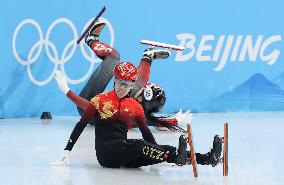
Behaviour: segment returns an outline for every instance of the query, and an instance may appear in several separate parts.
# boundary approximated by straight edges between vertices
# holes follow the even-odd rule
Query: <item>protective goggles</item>
[[[123,88],[128,88],[133,86],[133,81],[126,80],[120,79],[115,78],[115,81],[116,85],[121,86],[125,87]]]

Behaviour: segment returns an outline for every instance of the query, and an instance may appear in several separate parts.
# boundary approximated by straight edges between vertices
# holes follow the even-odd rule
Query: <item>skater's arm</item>
[[[61,71],[57,70],[56,73],[55,78],[58,86],[61,91],[72,101],[79,107],[85,111],[90,104],[90,102],[89,101],[77,95],[72,91],[70,89],[68,86],[67,80],[63,73]]]
[[[91,103],[87,100],[81,97],[76,94],[71,90],[70,89],[66,95],[68,98],[80,108],[84,110],[86,110]]]
[[[175,117],[172,118],[168,117],[162,117],[156,116],[150,113],[148,114],[147,115],[147,120],[155,126],[159,128],[160,127],[165,127],[172,131],[177,132],[185,132],[185,131],[179,124],[179,122],[177,118]],[[189,123],[188,121],[187,123]]]
[[[140,93],[141,87],[142,89],[144,85],[146,85],[149,79],[150,71],[150,63],[142,59],[138,68],[139,74],[138,78],[135,82],[135,84],[131,92],[131,96],[133,97],[137,96],[137,93]]]
[[[159,122],[163,122],[173,126],[184,125],[185,125],[192,122],[192,114],[189,110],[185,112],[184,113],[181,109],[173,116],[175,117],[157,117],[153,116],[150,114],[148,119],[152,121],[156,121],[159,125]],[[163,126],[162,124],[161,126]],[[154,118],[156,119],[153,119]]]
[[[135,113],[137,113],[135,118],[136,120],[136,122],[140,131],[141,131],[143,139],[148,142],[151,143],[157,144],[154,137],[149,128],[146,121],[143,108],[142,107],[139,103],[137,107],[137,112]]]
[[[178,122],[176,118],[158,118],[159,121],[162,121],[167,123],[171,125],[176,125],[174,126],[178,125]]]
[[[142,59],[138,67],[139,72],[139,76],[137,81],[135,82],[137,83],[141,86],[138,86],[141,88],[142,87],[148,83],[150,74],[150,69],[151,65],[150,63],[152,62],[145,60],[147,59]]]
[[[70,136],[67,144],[64,150],[66,150],[71,151],[76,142],[86,126],[87,126],[87,124],[93,117],[96,112],[96,110],[95,108],[91,103],[86,110],[78,123],[77,123]]]

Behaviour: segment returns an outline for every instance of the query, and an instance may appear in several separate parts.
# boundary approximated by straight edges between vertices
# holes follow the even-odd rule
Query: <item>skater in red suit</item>
[[[98,94],[91,99],[91,102],[86,109],[80,120],[76,125],[72,132],[67,144],[63,156],[58,160],[51,164],[56,165],[66,165],[69,161],[69,154],[80,135],[90,120],[94,119],[95,127],[95,148],[98,161],[101,166],[112,168],[129,167],[135,168],[143,166],[155,164],[163,162],[175,163],[179,165],[183,165],[187,163],[187,156],[190,156],[190,152],[186,150],[186,142],[183,138],[179,140],[179,150],[175,147],[167,145],[158,145],[148,127],[142,106],[134,99],[130,97],[130,94],[135,82],[138,77],[138,69],[132,64],[127,62],[123,62],[116,65],[113,71],[115,79],[114,80],[114,89],[105,93]],[[222,146],[214,137],[213,149],[214,147],[216,149],[210,151],[212,155],[210,157],[206,154],[202,154],[196,153],[196,159],[198,164],[206,164],[214,166],[219,163],[219,158],[221,154]],[[132,122],[136,122],[142,134],[143,139],[127,139],[128,125]]]

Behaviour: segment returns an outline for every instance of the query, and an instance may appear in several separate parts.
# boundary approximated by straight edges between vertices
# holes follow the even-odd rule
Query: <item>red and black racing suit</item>
[[[166,161],[172,163],[176,162],[177,156],[175,147],[166,145],[158,145],[147,125],[142,106],[137,101],[130,97],[119,99],[114,91],[109,91],[93,97],[85,112],[78,123],[76,125],[70,137],[65,150],[71,151],[78,138],[91,119],[94,119],[95,127],[95,148],[98,161],[103,167],[118,168],[123,166],[126,167],[137,167],[154,164]],[[135,121],[137,124],[142,134],[143,139],[127,139],[128,125]]]

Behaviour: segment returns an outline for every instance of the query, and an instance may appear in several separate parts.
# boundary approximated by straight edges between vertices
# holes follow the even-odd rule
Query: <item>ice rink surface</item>
[[[166,163],[135,169],[110,169],[101,167],[96,160],[94,145],[94,126],[88,126],[80,137],[71,154],[71,164],[67,167],[58,167],[50,166],[49,163],[55,161],[62,153],[68,138],[79,117],[56,117],[49,121],[36,118],[28,119],[4,119],[0,120],[0,184],[7,185],[121,185],[138,185],[142,184],[161,185],[169,184],[176,185],[189,185],[193,184],[204,185],[279,185],[284,184],[284,162],[283,158],[284,130],[284,112],[279,112],[275,113],[230,113],[194,114],[192,126],[194,143],[196,152],[204,153],[208,152],[212,145],[213,138],[215,134],[223,135],[223,123],[229,122],[229,176],[225,178],[222,175],[222,165],[215,167],[198,165],[199,177],[194,179],[191,165],[180,167]],[[153,128],[151,128],[158,143],[163,144],[169,144],[177,146],[178,138],[178,134],[167,131],[158,131]],[[136,129],[129,130],[129,138],[141,138],[140,132]]]

